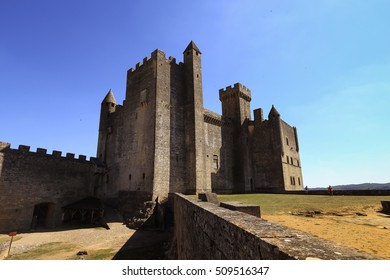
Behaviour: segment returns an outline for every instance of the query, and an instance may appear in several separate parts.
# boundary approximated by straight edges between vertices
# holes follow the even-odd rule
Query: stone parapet
[[[249,215],[217,206],[211,203],[202,202],[184,195],[175,193],[171,195],[174,207],[175,238],[177,243],[177,259],[226,259],[233,260],[240,259],[244,260],[249,259],[254,260],[258,259],[271,260],[299,260],[314,259],[339,260],[378,259],[378,257],[316,237],[301,231],[293,229]]]

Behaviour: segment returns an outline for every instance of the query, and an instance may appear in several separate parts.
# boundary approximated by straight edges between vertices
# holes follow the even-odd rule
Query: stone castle
[[[262,109],[256,109],[252,120],[250,107],[251,91],[239,83],[219,91],[219,98],[222,104],[222,116],[203,107],[201,52],[192,40],[184,51],[183,62],[179,63],[172,57],[166,58],[165,53],[156,49],[152,54],[127,72],[126,97],[122,105],[117,104],[113,92],[109,91],[101,105],[97,156],[88,160],[83,155],[76,158],[74,154],[68,153],[64,157],[59,150],[49,155],[45,149],[38,148],[36,152],[31,152],[29,147],[20,145],[18,149],[12,149],[8,143],[0,142],[0,231],[17,230],[29,230],[34,216],[38,225],[51,227],[61,224],[64,218],[64,207],[86,197],[93,196],[112,204],[124,197],[159,202],[164,201],[171,192],[190,194],[205,192],[228,193],[277,192],[303,189],[297,130],[282,120],[278,111],[272,106],[266,121]]]

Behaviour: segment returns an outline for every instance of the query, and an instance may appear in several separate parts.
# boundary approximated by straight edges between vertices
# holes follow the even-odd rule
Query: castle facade
[[[9,229],[25,229],[30,226],[32,217],[36,215],[44,225],[58,225],[61,221],[61,209],[66,205],[87,196],[96,196],[105,201],[115,201],[119,194],[130,193],[136,197],[138,193],[152,201],[163,201],[172,192],[188,193],[211,192],[224,193],[279,192],[291,190],[304,190],[299,153],[297,130],[282,120],[278,111],[273,106],[265,120],[262,109],[256,109],[252,120],[250,111],[251,90],[238,83],[218,91],[222,107],[222,115],[205,109],[203,103],[201,52],[192,40],[183,53],[183,62],[179,63],[173,58],[166,58],[165,53],[156,49],[152,54],[127,72],[126,98],[121,105],[116,102],[113,92],[109,91],[101,105],[97,156],[88,160],[83,155],[76,159],[72,153],[62,157],[58,150],[49,156],[44,148],[31,153],[28,146],[21,146],[17,149],[11,149],[8,143],[0,142],[0,204],[0,232]]]

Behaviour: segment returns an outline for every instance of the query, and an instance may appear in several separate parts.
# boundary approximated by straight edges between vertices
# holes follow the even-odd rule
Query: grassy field
[[[306,210],[311,211],[319,210],[324,211],[330,211],[338,209],[346,209],[361,206],[371,207],[376,206],[381,207],[381,200],[390,200],[390,196],[336,196],[314,195],[303,195],[281,194],[242,194],[238,195],[218,195],[218,197],[221,202],[234,201],[239,201],[244,203],[260,205],[262,214],[267,215],[285,214],[289,212]]]

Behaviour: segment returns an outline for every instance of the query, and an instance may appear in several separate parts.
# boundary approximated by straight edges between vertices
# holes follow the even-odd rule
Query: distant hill
[[[332,186],[334,190],[390,190],[390,183],[382,183],[384,184],[376,183],[365,183],[361,184],[356,184],[342,185]],[[309,188],[312,190],[322,190],[327,188]]]

